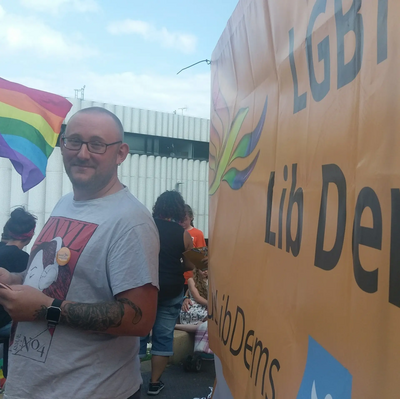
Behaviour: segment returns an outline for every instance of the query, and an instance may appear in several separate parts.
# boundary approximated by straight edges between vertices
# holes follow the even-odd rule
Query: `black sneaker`
[[[160,380],[159,382],[154,383],[150,382],[149,385],[149,387],[147,393],[149,395],[158,395],[160,392],[164,387],[164,383]]]

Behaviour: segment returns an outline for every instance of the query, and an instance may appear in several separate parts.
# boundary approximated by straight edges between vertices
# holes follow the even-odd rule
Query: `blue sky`
[[[74,98],[75,90],[85,85],[85,99],[168,112],[176,110],[179,114],[208,118],[210,103],[210,67],[204,63],[177,74],[180,69],[203,59],[210,59],[217,42],[237,4],[238,0],[141,0],[1,0],[0,5],[0,77],[39,89]]]

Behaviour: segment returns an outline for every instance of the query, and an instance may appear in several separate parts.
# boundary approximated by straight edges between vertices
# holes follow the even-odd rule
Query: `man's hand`
[[[14,321],[24,321],[45,320],[45,317],[47,309],[52,303],[53,299],[47,296],[40,291],[32,287],[25,285],[13,285],[12,289],[0,288],[0,304],[3,305],[6,310]]]

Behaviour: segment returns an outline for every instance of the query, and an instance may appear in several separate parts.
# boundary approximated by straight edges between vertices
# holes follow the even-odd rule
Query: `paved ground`
[[[171,365],[165,370],[161,379],[165,383],[165,388],[156,396],[148,396],[147,393],[148,384],[150,377],[150,361],[146,361],[142,363],[142,375],[144,383],[142,389],[142,398],[144,399],[154,397],[161,399],[182,399],[205,398],[211,392],[209,387],[213,387],[215,376],[214,361],[202,361],[202,369],[198,372],[185,372],[182,365]]]

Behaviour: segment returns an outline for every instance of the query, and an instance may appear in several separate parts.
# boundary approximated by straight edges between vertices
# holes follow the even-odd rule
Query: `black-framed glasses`
[[[118,141],[111,143],[107,144],[102,142],[96,141],[83,141],[77,138],[70,138],[62,137],[63,142],[66,149],[74,151],[79,151],[84,143],[86,144],[88,151],[92,153],[99,154],[104,154],[107,150],[108,147],[122,142],[123,141]]]

